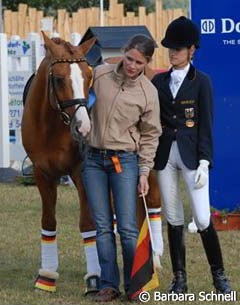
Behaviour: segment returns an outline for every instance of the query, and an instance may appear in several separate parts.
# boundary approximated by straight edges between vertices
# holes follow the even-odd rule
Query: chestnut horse
[[[33,164],[33,173],[42,201],[41,240],[41,266],[34,286],[42,290],[54,292],[56,287],[58,260],[56,233],[56,211],[57,187],[60,177],[69,174],[77,189],[80,201],[80,216],[79,227],[85,242],[88,279],[99,275],[99,268],[96,247],[94,243],[95,233],[95,227],[90,216],[82,183],[80,179],[80,167],[81,161],[78,143],[73,140],[71,130],[79,130],[79,137],[86,136],[90,129],[90,122],[86,108],[89,90],[92,80],[92,70],[88,65],[84,56],[95,42],[95,38],[87,41],[80,46],[73,46],[60,38],[50,39],[42,32],[46,50],[46,54],[30,84],[26,96],[22,122],[22,143]],[[94,289],[98,283],[86,281],[90,285],[89,289]],[[97,261],[87,266],[91,259]]]

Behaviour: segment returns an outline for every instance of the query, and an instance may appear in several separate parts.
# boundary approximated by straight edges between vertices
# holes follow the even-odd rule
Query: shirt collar
[[[175,77],[183,79],[187,74],[189,70],[190,66],[189,62],[185,67],[181,69],[175,69],[173,68],[171,73],[171,77]]]

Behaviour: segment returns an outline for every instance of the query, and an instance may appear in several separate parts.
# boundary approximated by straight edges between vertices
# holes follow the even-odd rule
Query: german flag
[[[134,299],[138,296],[141,291],[149,291],[154,289],[159,286],[159,281],[158,276],[154,268],[152,248],[150,236],[148,226],[147,219],[145,219],[139,234],[133,265],[131,274],[131,278],[130,287],[128,292],[128,296],[130,299]]]

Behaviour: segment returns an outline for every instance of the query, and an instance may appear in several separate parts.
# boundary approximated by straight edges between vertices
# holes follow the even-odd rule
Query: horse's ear
[[[79,46],[79,50],[84,54],[82,55],[86,55],[91,48],[93,46],[97,39],[98,38],[94,37],[86,41],[82,44]]]
[[[44,42],[46,49],[50,49],[48,50],[53,51],[56,46],[55,42],[48,37],[45,33],[46,32],[42,31],[41,32],[43,36]]]

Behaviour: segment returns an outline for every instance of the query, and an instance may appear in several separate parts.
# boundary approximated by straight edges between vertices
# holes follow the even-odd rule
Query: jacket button
[[[177,129],[174,129],[175,134],[177,131]]]
[[[172,100],[172,104],[175,104],[175,100]]]
[[[173,119],[176,119],[177,116],[175,115],[173,115]]]

